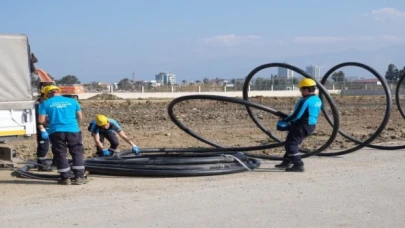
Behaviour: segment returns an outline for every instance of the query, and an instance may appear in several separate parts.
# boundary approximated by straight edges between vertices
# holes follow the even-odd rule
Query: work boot
[[[71,179],[69,178],[65,179],[60,179],[58,180],[58,184],[63,185],[71,185]]]
[[[85,184],[87,183],[87,179],[86,179],[83,177],[76,177],[75,179],[74,177],[72,184],[75,185],[80,185]]]
[[[277,164],[276,163],[275,168],[285,169],[286,168],[290,168],[292,164],[292,162],[288,161],[283,161],[279,164]]]
[[[52,168],[47,166],[39,166],[38,169],[38,171],[43,172],[52,172]]]
[[[304,166],[303,164],[299,165],[295,164],[290,168],[286,168],[285,171],[288,172],[303,172],[305,171]]]

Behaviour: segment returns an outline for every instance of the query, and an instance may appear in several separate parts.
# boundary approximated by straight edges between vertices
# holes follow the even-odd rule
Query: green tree
[[[405,73],[405,65],[399,72],[398,79],[401,77],[403,77]]]
[[[186,84],[188,82],[186,80],[182,80],[182,84]]]
[[[118,83],[118,88],[124,90],[129,90],[133,89],[134,85],[133,81],[127,78],[125,78],[121,80]]]
[[[388,68],[385,75],[385,78],[390,81],[397,81],[399,77],[399,71],[395,65],[391,63],[391,64],[388,65]]]
[[[264,90],[265,88],[264,89],[265,83],[265,78],[262,77],[258,77],[255,81],[254,83],[255,89],[260,90]]]
[[[81,84],[80,80],[75,76],[73,75],[67,75],[58,80],[56,80],[56,82],[58,85],[67,84]]]
[[[208,83],[209,85],[209,79],[208,78],[204,78],[203,80],[203,84],[207,85]]]
[[[334,72],[331,76],[332,80],[336,82],[344,82],[345,80],[345,75],[343,71],[337,71],[339,72]]]

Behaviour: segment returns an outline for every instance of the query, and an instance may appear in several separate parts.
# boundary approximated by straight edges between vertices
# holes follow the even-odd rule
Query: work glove
[[[47,131],[44,129],[42,129],[41,132],[41,138],[45,140],[48,140],[49,139],[49,135]]]
[[[277,130],[280,131],[288,131],[290,126],[290,124],[291,123],[280,120],[278,120],[277,123]]]
[[[104,156],[111,156],[111,152],[107,149],[103,149],[103,151],[102,151]]]
[[[139,149],[136,145],[132,147],[132,152],[133,152],[137,155],[141,154],[140,153],[140,150]]]

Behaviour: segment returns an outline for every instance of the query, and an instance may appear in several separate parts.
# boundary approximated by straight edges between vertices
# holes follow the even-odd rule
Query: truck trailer
[[[15,150],[7,145],[12,140],[22,140],[31,138],[36,132],[35,105],[35,99],[32,86],[31,77],[35,71],[33,64],[28,37],[21,34],[0,34],[0,124],[0,165],[9,164],[14,165]]]

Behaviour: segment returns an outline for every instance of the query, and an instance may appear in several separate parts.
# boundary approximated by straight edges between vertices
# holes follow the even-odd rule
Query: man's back
[[[300,98],[295,107],[295,109],[293,113],[289,116],[284,119],[284,121],[307,124],[316,124],[319,116],[322,104],[322,102],[320,98],[314,94],[304,97]]]
[[[51,134],[55,132],[79,132],[80,130],[77,119],[77,112],[81,110],[79,103],[74,99],[61,96],[56,96],[51,98],[50,98],[45,101],[40,105],[39,112],[40,115],[48,115],[49,121],[49,133]]]

